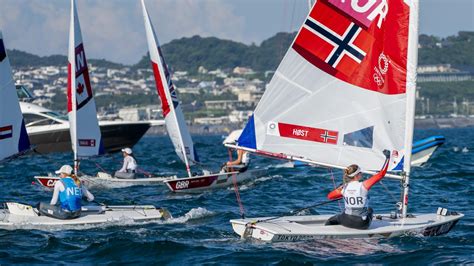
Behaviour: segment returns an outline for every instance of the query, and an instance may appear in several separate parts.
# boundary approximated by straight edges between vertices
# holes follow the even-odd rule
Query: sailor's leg
[[[341,218],[339,218],[341,214],[336,214],[338,215],[335,215],[331,217],[327,220],[325,224],[326,226],[331,225],[338,225],[340,224],[339,219]]]
[[[40,214],[46,216],[59,219],[63,219],[62,212],[62,208],[61,210],[60,206],[48,204],[48,203],[41,202],[39,205],[38,210]]]
[[[340,221],[343,226],[355,229],[363,229],[361,230],[367,229],[370,225],[372,219],[372,215],[371,214],[366,216],[364,220],[362,217],[358,216],[344,214],[340,216]]]

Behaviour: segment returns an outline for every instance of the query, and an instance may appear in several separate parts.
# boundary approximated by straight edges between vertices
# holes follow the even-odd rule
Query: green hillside
[[[233,41],[220,39],[213,37],[205,37],[196,36],[174,40],[162,46],[168,64],[175,70],[196,72],[199,65],[211,70],[219,68],[227,69],[239,66],[250,67],[258,71],[274,70],[278,65],[292,41],[296,33],[279,33],[258,45],[248,45]],[[419,64],[448,64],[464,66],[474,68],[474,32],[459,32],[458,35],[441,38],[434,36],[420,35]],[[41,66],[51,65],[56,66],[65,66],[68,57],[61,55],[39,56],[16,50],[9,50],[9,56],[14,67]],[[118,68],[124,65],[104,60],[90,59],[89,62],[99,67]],[[132,66],[136,68],[149,68],[149,55],[144,55],[138,63]]]

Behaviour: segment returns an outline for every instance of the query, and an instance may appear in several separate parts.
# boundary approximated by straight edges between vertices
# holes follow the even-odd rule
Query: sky
[[[207,37],[212,36],[250,44],[257,44],[281,31],[296,31],[308,13],[308,0],[146,0],[147,7],[158,37],[161,43],[166,43],[174,39],[196,35]],[[136,64],[147,51],[147,47],[142,14],[139,0],[76,0],[87,58],[102,58],[115,62],[127,64]],[[0,26],[8,49],[16,49],[39,55],[67,54],[70,6],[70,0],[0,0]],[[420,33],[444,37],[455,34],[460,30],[474,31],[474,0],[420,0]]]

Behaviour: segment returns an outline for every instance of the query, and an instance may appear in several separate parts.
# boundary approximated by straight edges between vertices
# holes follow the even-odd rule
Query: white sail
[[[413,69],[413,62],[408,62],[408,45],[410,6],[410,0],[378,0],[362,2],[337,0],[317,0],[292,44],[278,68],[239,141],[240,146],[276,156],[290,156],[340,168],[356,163],[366,170],[378,170],[385,159],[381,151],[387,149],[393,151],[389,170],[403,170],[405,154],[410,154],[410,146],[405,145],[411,141],[410,132],[413,128],[412,96],[408,102],[408,95],[414,95],[415,72],[407,73],[407,68]]]
[[[162,110],[166,125],[167,130],[177,153],[180,158],[187,166],[188,173],[190,173],[189,166],[199,161],[193,143],[192,139],[185,122],[183,113],[177,97],[175,88],[171,80],[171,76],[163,56],[160,46],[143,0],[142,1],[142,6],[146,33],[150,56],[157,89],[162,105]]]
[[[77,11],[75,1],[71,0],[71,14],[69,40],[68,65],[68,112],[70,125],[71,141],[75,157],[86,157],[98,155],[103,153],[103,145],[96,112],[96,107],[91,86],[88,68]]]
[[[2,32],[0,30],[0,160],[20,153],[29,149],[30,145],[18,99],[12,73],[12,71],[3,38]]]

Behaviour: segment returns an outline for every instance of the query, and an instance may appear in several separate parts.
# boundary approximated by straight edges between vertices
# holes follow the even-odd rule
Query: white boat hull
[[[425,236],[434,236],[444,234],[450,231],[463,215],[463,214],[445,216],[434,214],[415,214],[413,218],[401,218],[391,219],[388,214],[382,214],[382,219],[374,219],[369,229],[365,230],[352,229],[339,225],[325,226],[324,224],[331,215],[288,216],[270,220],[272,217],[237,219],[230,221],[235,232],[243,238],[251,238],[264,241],[277,242],[299,241],[315,239],[354,238],[389,238],[409,234],[417,234]]]
[[[153,205],[107,206],[83,206],[81,216],[74,219],[63,220],[41,215],[39,217],[37,210],[31,206],[18,203],[6,202],[6,208],[0,210],[0,228],[8,229],[10,228],[14,229],[26,227],[43,227],[59,225],[82,225],[105,224],[115,224],[123,222],[139,222],[165,220],[172,217],[168,211],[162,208],[157,208]]]
[[[193,177],[172,179],[163,181],[168,187],[172,192],[183,192],[187,193],[192,192],[198,192],[204,190],[227,187],[233,185],[233,179],[234,175],[238,184],[249,180],[263,176],[266,172],[265,170],[261,169],[252,169],[241,173],[237,172],[222,173],[218,173]]]
[[[421,151],[417,153],[413,153],[412,156],[411,165],[417,167],[421,166],[427,162],[433,154],[434,152],[439,146],[434,146],[432,147]]]

